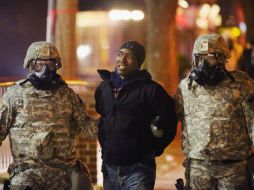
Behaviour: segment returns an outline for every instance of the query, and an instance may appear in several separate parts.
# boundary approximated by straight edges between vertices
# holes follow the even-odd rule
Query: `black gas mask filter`
[[[208,60],[199,56],[195,56],[193,63],[193,68],[189,76],[189,88],[192,84],[193,79],[196,82],[200,85],[208,85],[213,86],[217,85],[220,81],[224,80],[225,77],[228,76],[232,79],[233,79],[231,75],[226,70],[224,64],[224,60],[217,55],[214,55],[217,61],[217,63],[212,65],[212,64],[209,63]]]
[[[43,63],[43,61],[39,60],[33,60],[32,62],[31,71],[31,75],[29,76],[29,80],[36,89],[45,90],[54,88],[55,84],[56,84],[58,79],[59,79],[59,75],[57,75],[56,70],[58,69],[58,65],[56,61],[55,60],[51,60],[47,63]]]

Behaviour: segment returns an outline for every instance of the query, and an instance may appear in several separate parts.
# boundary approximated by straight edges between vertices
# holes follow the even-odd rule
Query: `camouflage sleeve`
[[[187,129],[185,124],[184,113],[183,97],[182,93],[181,84],[179,84],[179,85],[176,92],[174,96],[175,104],[178,120],[181,121],[181,138],[182,148],[184,153],[187,158],[189,153],[190,148],[188,138],[188,134]]]
[[[9,129],[11,125],[13,118],[13,110],[10,102],[7,95],[5,93],[3,97],[0,101],[0,146],[2,142],[5,139],[9,132]]]
[[[246,87],[246,93],[245,98],[242,105],[244,113],[245,116],[248,129],[248,132],[252,141],[252,146],[254,146],[254,112],[254,80],[250,79],[248,79],[247,81],[246,79],[246,84],[245,89]]]
[[[183,98],[181,90],[180,85],[179,85],[176,92],[174,96],[175,103],[175,107],[179,122],[180,121],[184,120],[183,119],[184,113],[183,102]]]
[[[98,132],[97,121],[88,115],[84,105],[80,97],[76,94],[75,93],[74,102],[74,110],[73,114],[76,130],[82,137],[92,138],[96,138]]]

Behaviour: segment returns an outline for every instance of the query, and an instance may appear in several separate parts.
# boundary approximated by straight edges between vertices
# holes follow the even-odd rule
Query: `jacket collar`
[[[121,79],[119,75],[114,71],[115,72],[111,72],[107,70],[97,70],[100,76],[103,80],[111,82],[111,85],[112,83],[113,87],[120,88],[136,81],[145,80],[151,80],[151,76],[149,72],[146,71],[148,70],[140,70],[134,73],[133,73],[126,78],[125,79]]]

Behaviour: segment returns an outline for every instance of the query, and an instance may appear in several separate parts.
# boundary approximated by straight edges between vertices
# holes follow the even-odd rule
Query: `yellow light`
[[[86,81],[82,81],[84,80],[80,81],[82,80],[66,80],[66,83],[70,85],[78,85],[89,86],[89,83]]]
[[[15,84],[15,82],[0,82],[0,87],[7,86],[11,86]]]
[[[241,33],[239,28],[237,27],[233,27],[232,32],[233,36],[237,37],[240,36]]]

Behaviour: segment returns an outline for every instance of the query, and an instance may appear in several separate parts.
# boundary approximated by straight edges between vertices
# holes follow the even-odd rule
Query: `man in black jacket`
[[[253,79],[254,79],[254,39],[253,39],[249,41],[251,42],[247,42],[244,49],[242,54],[239,60],[238,59],[238,64],[239,70],[241,70],[245,72]]]
[[[99,127],[99,139],[102,149],[102,156],[103,162],[102,169],[104,180],[104,190],[122,190],[126,189],[139,190],[153,190],[155,181],[156,166],[155,165],[155,157],[161,155],[164,150],[174,138],[176,133],[177,120],[173,100],[159,84],[152,80],[150,74],[145,70],[139,70],[145,58],[145,50],[143,46],[135,41],[126,41],[120,48],[117,54],[115,71],[111,72],[104,70],[98,71],[103,80],[97,89],[95,94],[96,104],[96,110],[101,116]],[[164,133],[152,133],[151,127],[156,130],[156,128]]]

